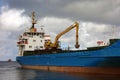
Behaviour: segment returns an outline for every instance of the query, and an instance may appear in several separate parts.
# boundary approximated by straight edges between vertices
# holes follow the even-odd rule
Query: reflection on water
[[[120,80],[120,75],[106,75],[90,74],[85,74],[75,73],[71,73],[55,72],[47,71],[33,70],[21,69],[19,65],[15,62],[0,62],[0,80]]]

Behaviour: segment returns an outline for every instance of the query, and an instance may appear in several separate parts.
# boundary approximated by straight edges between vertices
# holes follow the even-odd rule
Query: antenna
[[[35,20],[35,12],[32,12],[32,27],[30,28],[34,28],[34,24],[38,23],[37,22],[37,20]]]

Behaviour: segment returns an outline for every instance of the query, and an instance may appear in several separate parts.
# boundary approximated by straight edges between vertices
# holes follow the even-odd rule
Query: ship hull
[[[60,53],[48,54],[44,54],[44,53],[40,55],[23,56],[17,57],[17,61],[20,63],[23,68],[34,69],[46,70],[55,71],[72,72],[76,72],[91,73],[95,73],[112,74],[120,74],[120,40],[118,41],[114,44],[103,49],[90,51],[78,51],[66,52]]]
[[[89,73],[93,73],[108,74],[120,74],[120,57],[81,57],[77,55],[78,56],[71,56],[59,57],[51,56],[53,57],[46,55],[46,56],[39,55],[37,56],[29,56],[21,57],[17,57],[17,61],[21,64],[22,68],[29,69],[45,70],[52,71],[68,72],[74,72]],[[59,55],[61,55],[60,53]]]

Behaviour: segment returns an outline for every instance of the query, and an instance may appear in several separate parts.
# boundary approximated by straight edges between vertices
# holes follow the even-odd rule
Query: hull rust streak
[[[106,67],[108,68],[93,67],[70,67],[56,66],[34,66],[24,65],[26,66],[22,66],[22,68],[29,69],[43,70],[52,71],[66,72],[74,72],[87,73],[100,74],[120,74],[120,68],[110,68]]]

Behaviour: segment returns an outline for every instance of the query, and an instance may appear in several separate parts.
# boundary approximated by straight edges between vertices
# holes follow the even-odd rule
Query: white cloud
[[[100,40],[103,40],[106,44],[110,38],[120,38],[120,34],[118,33],[120,29],[119,26],[117,26],[106,24],[101,24],[90,22],[83,22],[80,30],[80,41],[83,43],[81,44],[85,46],[83,47],[92,46],[97,46],[97,43],[96,42]]]
[[[17,30],[17,31],[21,29],[22,27],[23,29],[23,25],[24,27],[27,22],[28,24],[29,18],[30,17],[28,17],[24,15],[23,16],[24,10],[23,9],[21,10],[13,9],[9,9],[9,7],[8,6],[4,6],[2,7],[1,8],[0,21],[0,26],[1,24],[0,28],[2,29],[9,30]]]
[[[46,33],[49,33],[52,37],[53,38],[55,38],[56,35],[64,30],[69,26],[74,23],[72,20],[63,18],[51,17],[45,17],[41,19],[39,23],[45,26],[44,28],[45,28]],[[54,40],[55,39],[53,39],[53,40]]]

